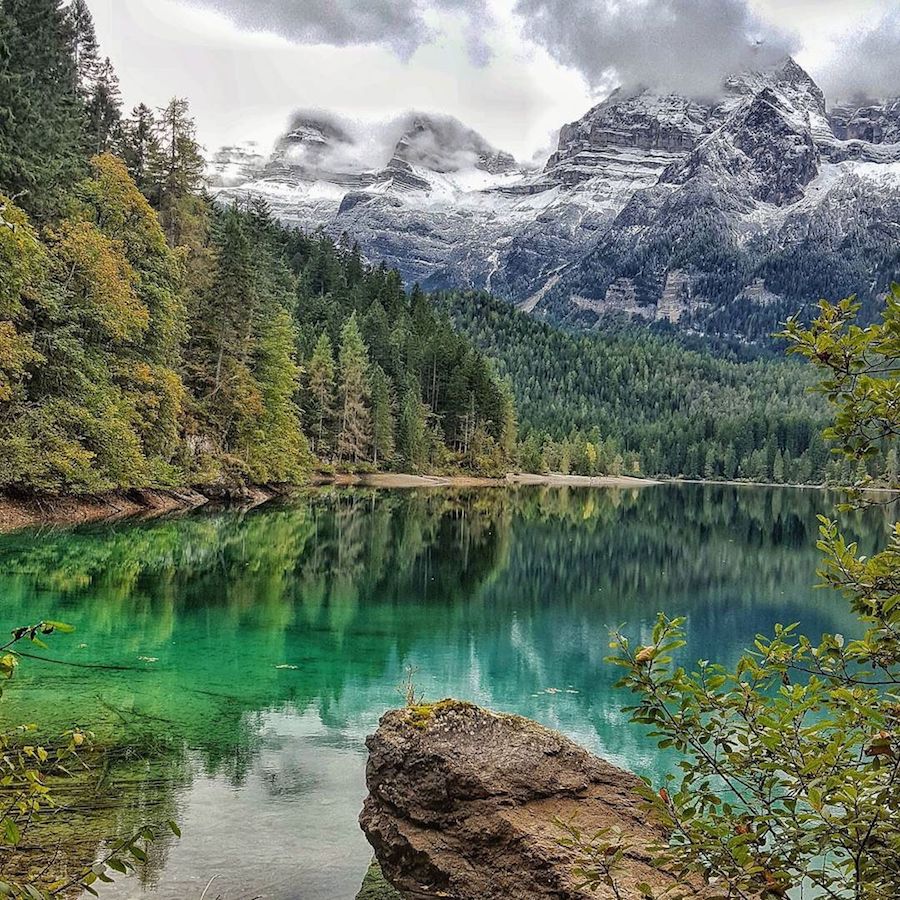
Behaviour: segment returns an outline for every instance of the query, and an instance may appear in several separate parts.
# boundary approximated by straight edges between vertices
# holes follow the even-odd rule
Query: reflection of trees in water
[[[134,668],[110,673],[30,663],[10,701],[56,710],[59,725],[98,722],[101,739],[114,747],[140,747],[148,728],[172,737],[178,753],[136,779],[121,774],[135,768],[117,760],[97,792],[110,816],[97,814],[98,830],[78,828],[89,844],[109,825],[121,830],[149,803],[170,803],[176,785],[188,777],[187,750],[198,751],[204,770],[240,783],[259,752],[261,712],[272,709],[313,710],[323,722],[338,729],[362,720],[371,726],[384,706],[397,700],[392,688],[405,661],[414,662],[437,692],[468,692],[594,740],[609,752],[650,772],[659,762],[638,731],[625,726],[612,672],[605,664],[606,626],[629,622],[643,628],[660,608],[690,615],[691,653],[728,660],[754,632],[800,612],[809,631],[841,626],[841,603],[808,588],[814,577],[816,513],[829,510],[829,499],[819,492],[686,486],[621,491],[550,488],[389,492],[346,490],[311,491],[290,504],[151,522],[13,534],[0,538],[0,585],[10,626],[41,616],[71,621],[79,628],[75,638],[54,644],[53,654],[69,661],[124,663]],[[848,524],[873,545],[890,514],[871,511]],[[571,685],[580,693],[548,698],[543,689]]]
[[[66,882],[88,868],[119,839],[133,836],[150,823],[162,823],[179,818],[176,790],[190,779],[183,750],[149,732],[140,741],[132,729],[129,743],[110,746],[84,757],[92,764],[88,771],[73,766],[70,777],[49,780],[55,806],[44,810],[32,818],[18,852],[0,856],[0,874],[46,882]],[[142,885],[153,885],[164,867],[173,839],[168,827],[160,827],[154,844],[149,845],[147,863],[137,867],[136,874]],[[81,896],[78,890],[65,896]]]

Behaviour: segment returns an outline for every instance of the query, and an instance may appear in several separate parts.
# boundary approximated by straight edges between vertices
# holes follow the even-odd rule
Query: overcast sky
[[[818,80],[830,98],[857,93],[900,96],[900,9],[896,0],[89,0],[104,53],[112,57],[128,107],[142,101],[157,107],[175,95],[189,98],[202,141],[209,149],[253,139],[269,147],[294,110],[317,108],[368,121],[385,120],[411,109],[452,114],[522,160],[545,152],[560,124],[577,118],[618,83],[639,83],[700,96],[714,91],[724,73],[791,53]]]

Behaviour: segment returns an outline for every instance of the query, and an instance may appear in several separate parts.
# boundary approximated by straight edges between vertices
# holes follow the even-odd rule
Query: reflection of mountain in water
[[[149,522],[0,536],[0,593],[5,624],[12,626],[44,617],[70,621],[78,628],[74,638],[54,637],[51,655],[67,662],[124,665],[126,670],[98,670],[29,662],[5,705],[11,712],[39,709],[47,726],[94,723],[101,740],[119,753],[97,794],[106,813],[78,821],[80,859],[101,836],[159,812],[170,818],[177,793],[193,810],[198,798],[229,785],[255,801],[258,818],[274,803],[284,817],[314,797],[331,795],[351,828],[361,790],[363,739],[383,709],[398,702],[396,689],[407,663],[419,667],[417,679],[431,697],[453,694],[527,715],[563,730],[615,760],[653,776],[670,764],[623,718],[613,670],[605,664],[607,626],[628,622],[634,632],[648,628],[659,609],[689,615],[688,661],[703,657],[730,661],[756,632],[769,630],[775,621],[800,621],[810,633],[852,628],[840,599],[814,590],[816,513],[829,510],[829,498],[818,492],[686,486],[627,491],[533,489],[462,492],[314,491],[290,505]],[[871,511],[847,524],[869,553],[884,523]],[[193,823],[193,840],[221,841],[212,818],[226,814],[210,807],[210,815]],[[162,850],[146,877],[172,883],[171,864]],[[315,826],[292,823],[292,836],[309,854]]]

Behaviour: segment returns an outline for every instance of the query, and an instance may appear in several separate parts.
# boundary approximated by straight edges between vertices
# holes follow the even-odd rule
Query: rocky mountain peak
[[[620,89],[560,131],[558,147],[542,172],[524,171],[477,132],[450,117],[421,112],[370,128],[316,114],[299,114],[262,168],[257,151],[230,149],[215,160],[220,198],[263,195],[280,218],[307,228],[321,226],[333,234],[351,233],[366,254],[398,268],[406,280],[432,288],[463,287],[489,290],[547,318],[589,326],[610,313],[675,328],[768,338],[780,321],[810,299],[868,291],[869,301],[897,276],[894,222],[900,221],[900,101],[859,100],[828,109],[821,89],[794,60],[787,58],[772,68],[730,76],[718,98],[702,100],[638,88]]]
[[[328,156],[338,151],[352,147],[355,143],[354,137],[327,115],[305,112],[300,112],[293,117],[287,130],[278,140],[270,161],[276,165],[283,164],[305,171],[314,171],[324,164]]]
[[[606,170],[615,173],[622,164],[632,163],[632,168],[658,175],[667,165],[691,150],[706,127],[711,108],[703,104],[674,94],[659,96],[645,89],[629,90],[619,89],[575,122],[564,126],[560,132],[558,148],[546,164],[545,171],[553,180],[570,185],[585,181]]]
[[[400,161],[412,166],[418,166],[439,173],[451,173],[470,168],[474,168],[495,174],[514,170],[517,166],[511,154],[495,149],[482,135],[450,116],[437,116],[417,113],[412,115],[395,147],[392,161]]]
[[[900,97],[881,101],[861,100],[854,103],[844,103],[833,108],[829,114],[830,123],[835,134],[840,140],[858,140],[873,144],[891,144],[900,143]]]

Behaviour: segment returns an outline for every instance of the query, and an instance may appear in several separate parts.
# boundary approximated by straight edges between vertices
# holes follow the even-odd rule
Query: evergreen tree
[[[337,440],[337,455],[340,460],[348,459],[356,462],[367,457],[372,439],[367,377],[369,364],[366,347],[363,341],[354,312],[341,330],[341,344],[339,354],[339,374],[340,422]]]
[[[896,448],[892,446],[889,450],[885,457],[884,478],[888,485],[892,485],[896,483],[898,475],[898,456]]]
[[[785,479],[785,464],[784,457],[780,449],[776,452],[772,470],[772,478],[775,483],[783,483]]]
[[[157,194],[157,190],[162,178],[161,173],[162,156],[157,133],[157,127],[153,113],[146,105],[140,104],[133,109],[131,117],[122,122],[120,143],[122,157],[131,176],[146,196],[152,198]]]
[[[307,423],[311,431],[313,441],[312,450],[319,459],[329,459],[334,451],[333,435],[336,393],[335,376],[335,365],[332,345],[327,333],[323,331],[318,339],[313,353],[307,365],[307,381],[309,401]]]
[[[45,221],[61,209],[65,197],[86,169],[83,110],[77,91],[77,72],[74,60],[72,22],[61,0],[5,0],[0,7],[0,167],[0,190],[40,221]]]
[[[190,323],[191,336],[186,361],[188,380],[196,399],[200,431],[207,435],[218,452],[228,452],[237,446],[238,435],[246,434],[253,421],[263,413],[262,399],[250,366],[255,346],[254,324],[258,303],[256,270],[248,228],[237,208],[229,207],[220,214],[214,233],[217,253],[214,277],[208,290],[200,299],[199,305]]]
[[[518,426],[515,402],[512,385],[506,380],[500,384],[500,394],[498,432],[498,440],[499,446],[505,458],[510,460],[513,456],[518,436]]]
[[[69,14],[72,32],[72,40],[73,60],[75,65],[78,93],[86,104],[93,95],[102,68],[93,17],[86,0],[73,0],[69,10]]]
[[[256,482],[298,483],[306,474],[311,462],[309,447],[301,428],[299,411],[295,401],[300,371],[295,360],[295,329],[288,311],[281,309],[263,323],[254,373],[261,395],[263,413],[258,419],[246,423],[247,431],[242,442],[247,446],[246,453],[250,477]]]
[[[196,126],[189,114],[189,102],[180,98],[173,98],[166,107],[157,111],[157,137],[160,148],[160,169],[157,182],[154,186],[155,202],[171,245],[175,246],[180,243],[186,206],[190,206],[195,194],[202,184],[205,163],[200,146],[196,140]]]
[[[421,472],[428,462],[428,408],[422,403],[418,384],[410,383],[406,388],[401,405],[398,434],[398,449],[410,472]]]
[[[98,154],[108,151],[114,142],[118,145],[121,120],[121,95],[118,78],[109,59],[107,57],[100,67],[86,108],[88,133],[91,139],[93,151]]]
[[[377,466],[390,464],[395,452],[394,421],[393,407],[389,381],[383,369],[376,363],[370,367],[369,381],[372,410],[372,427],[373,463]]]

